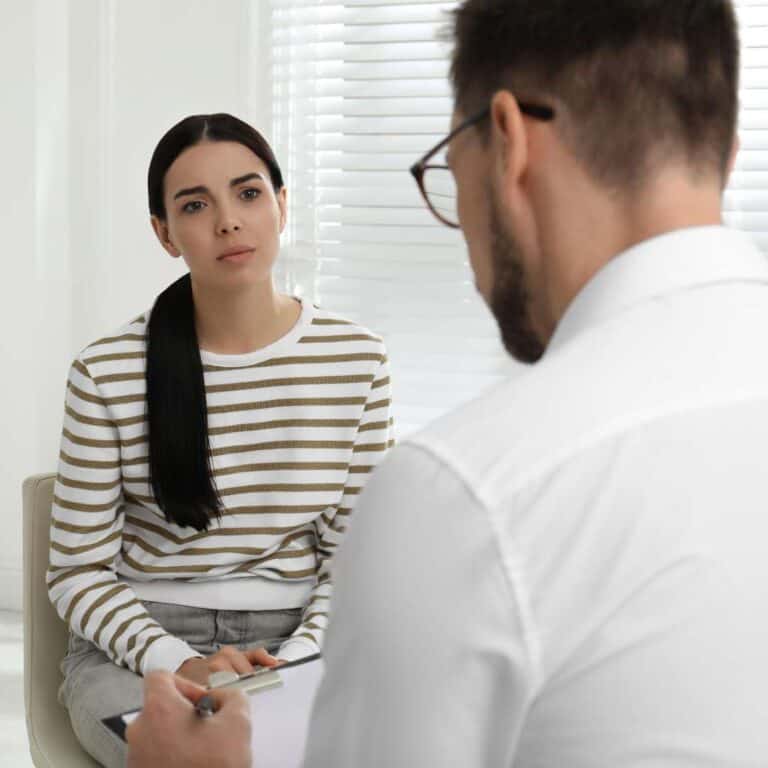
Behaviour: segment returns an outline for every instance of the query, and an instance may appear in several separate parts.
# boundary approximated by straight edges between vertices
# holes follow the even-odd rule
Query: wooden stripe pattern
[[[205,533],[167,523],[155,502],[149,479],[144,373],[146,315],[86,348],[70,368],[51,528],[49,593],[59,613],[78,634],[96,643],[117,663],[141,673],[154,643],[165,635],[122,578],[141,581],[232,579],[247,576],[295,584],[309,580],[314,584],[295,638],[318,648],[322,641],[331,591],[330,564],[364,484],[393,441],[388,362],[382,340],[356,324],[305,303],[297,328],[264,351],[239,356],[203,355],[213,478],[223,503],[221,520]]]

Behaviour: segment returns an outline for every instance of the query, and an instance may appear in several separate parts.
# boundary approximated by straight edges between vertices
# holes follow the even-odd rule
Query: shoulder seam
[[[120,326],[112,333],[94,340],[85,346],[81,351],[79,356],[81,356],[97,347],[112,344],[123,340],[138,341],[140,340],[134,337],[140,336],[142,341],[146,339],[146,330],[148,313],[145,312]]]
[[[523,630],[524,643],[533,672],[532,686],[534,690],[539,690],[541,677],[541,663],[540,644],[532,614],[529,607],[528,593],[521,581],[520,575],[512,573],[502,550],[500,532],[490,512],[491,507],[473,487],[468,478],[446,454],[439,450],[439,443],[436,447],[407,437],[399,446],[410,446],[429,456],[439,464],[454,474],[482,510],[494,537],[494,544],[508,587],[514,598],[518,619]],[[517,551],[515,546],[515,560]]]

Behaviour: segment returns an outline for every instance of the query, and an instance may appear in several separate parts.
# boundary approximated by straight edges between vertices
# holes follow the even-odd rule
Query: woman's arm
[[[319,651],[321,647],[328,617],[328,608],[332,590],[331,567],[333,556],[344,535],[349,518],[355,507],[360,494],[370,474],[393,444],[393,421],[391,415],[391,389],[389,367],[385,350],[382,345],[382,360],[375,374],[356,436],[351,460],[344,489],[338,504],[324,512],[315,522],[318,565],[317,582],[304,609],[301,623],[291,637],[275,655],[283,659],[291,660]]]
[[[47,579],[50,598],[59,614],[76,634],[91,641],[103,650],[116,664],[126,666],[140,675],[154,667],[174,670],[187,659],[199,655],[183,641],[169,634],[150,617],[132,589],[117,580],[116,563],[120,554],[124,520],[119,430],[83,359],[73,362],[68,381],[58,477],[55,485],[50,534],[50,562]]]

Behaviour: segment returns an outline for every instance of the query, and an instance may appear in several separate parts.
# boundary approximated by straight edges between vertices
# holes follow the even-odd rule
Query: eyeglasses
[[[441,141],[409,169],[412,174],[429,209],[440,222],[452,228],[460,229],[457,208],[457,197],[455,180],[447,163],[436,163],[430,162],[462,131],[481,122],[490,116],[490,107],[486,107],[480,112],[464,120]],[[530,117],[543,121],[551,121],[556,115],[551,107],[530,103],[518,102],[519,110]]]

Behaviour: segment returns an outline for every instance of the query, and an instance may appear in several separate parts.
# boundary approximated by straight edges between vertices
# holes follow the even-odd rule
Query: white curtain
[[[283,274],[284,286],[367,324],[387,340],[394,373],[396,415],[400,435],[421,426],[515,369],[501,349],[495,325],[475,291],[461,236],[436,222],[424,205],[407,168],[448,132],[451,104],[448,76],[449,47],[438,36],[456,2],[395,0],[271,0],[271,30],[274,144],[287,176],[292,207]],[[743,147],[724,203],[729,223],[750,231],[768,252],[768,0],[737,1],[744,47],[740,133]]]

